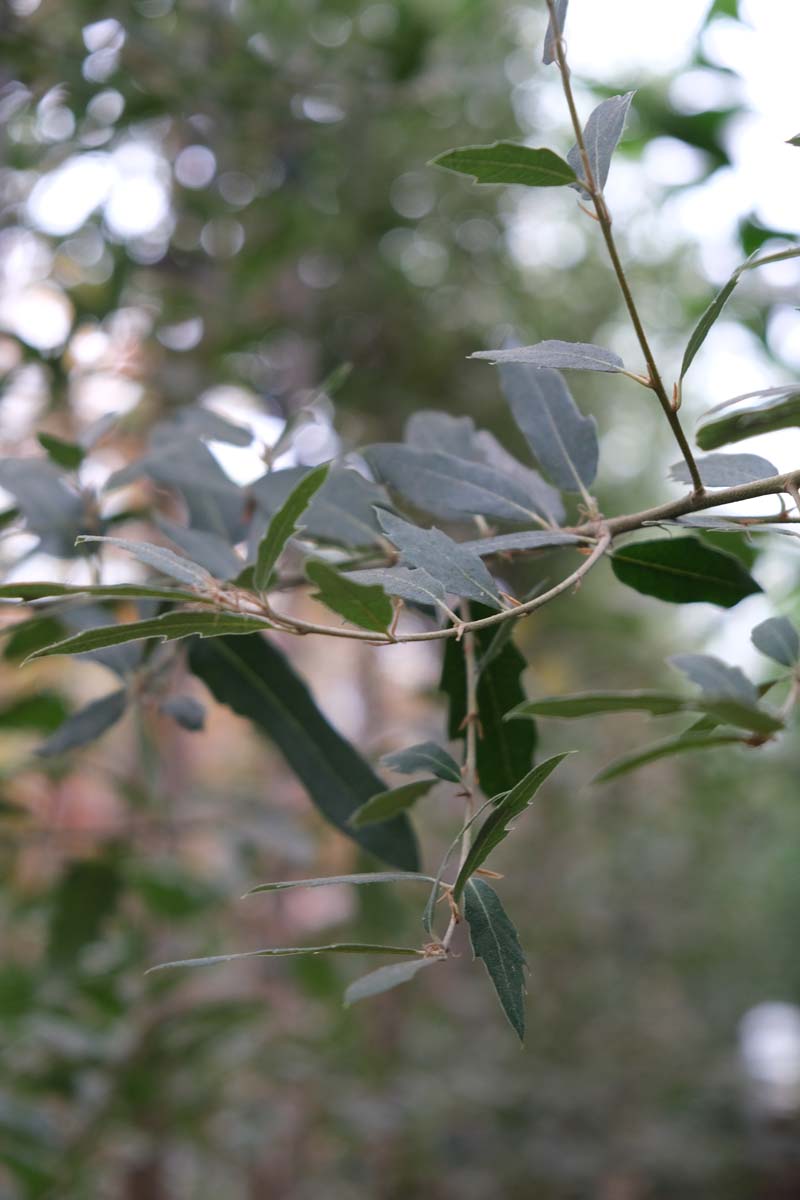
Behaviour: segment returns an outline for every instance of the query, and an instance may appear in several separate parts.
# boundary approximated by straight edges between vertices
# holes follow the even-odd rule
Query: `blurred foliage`
[[[794,961],[800,819],[788,782],[800,765],[790,740],[747,773],[722,753],[704,764],[667,765],[598,793],[583,787],[589,769],[576,763],[509,852],[506,890],[531,962],[528,1044],[522,1054],[488,1009],[483,979],[462,971],[457,988],[426,971],[418,984],[351,1011],[341,1010],[343,967],[320,959],[241,967],[201,978],[143,972],[163,957],[290,940],[349,921],[365,941],[417,928],[407,898],[380,890],[317,903],[236,896],[260,880],[357,867],[356,849],[320,824],[274,754],[227,714],[214,713],[205,749],[145,701],[87,758],[31,759],[30,751],[79,700],[92,699],[99,666],[46,665],[18,678],[15,663],[61,628],[47,617],[6,641],[0,721],[0,1192],[17,1200],[140,1200],[399,1197],[635,1200],[796,1195],[797,1127],[790,1116],[771,1129],[750,1118],[735,1053],[740,1017],[765,997],[800,1001],[800,977]],[[397,436],[408,413],[432,405],[470,414],[507,435],[491,377],[464,355],[509,330],[587,340],[616,314],[599,247],[584,247],[570,275],[519,266],[508,249],[516,202],[426,172],[425,162],[450,145],[529,133],[544,105],[523,14],[500,0],[397,0],[393,3],[145,0],[125,4],[46,0],[0,13],[4,245],[47,248],[41,276],[69,305],[69,336],[51,346],[4,334],[7,397],[34,386],[29,408],[0,407],[3,453],[38,453],[33,425],[72,440],[88,421],[76,335],[102,331],[113,345],[97,376],[137,383],[137,406],[109,455],[109,470],[125,462],[140,431],[216,385],[240,387],[260,413],[292,417],[321,378],[345,361],[355,366],[336,403],[344,445]],[[631,598],[596,586],[524,629],[525,654],[543,691],[640,684],[641,670],[669,652],[671,627]],[[126,237],[97,206],[73,230],[46,236],[26,204],[39,178],[73,159],[145,148],[170,201],[163,219],[147,232]],[[298,656],[333,715],[357,705],[342,676],[357,679],[364,712],[350,723],[375,756],[413,725],[421,738],[444,725],[435,663],[426,658],[405,687],[399,668],[301,646]],[[639,92],[633,154],[657,131],[703,151],[709,172],[726,163],[725,111],[686,116],[670,107],[666,83],[654,80]],[[680,254],[635,267],[636,282],[668,341],[706,305],[704,283]],[[618,415],[636,423],[640,473],[607,478],[604,505],[651,501],[656,425],[621,399]],[[580,729],[588,763],[628,747],[629,731],[612,720]],[[182,151],[199,145],[213,154],[213,175],[199,187],[172,177]],[[514,568],[520,595],[555,570],[550,561]],[[745,216],[739,233],[746,254],[777,233]],[[443,844],[456,814],[429,809],[422,820]],[[710,16],[736,17],[737,4],[716,0]],[[674,285],[689,298],[677,311],[663,300]],[[548,753],[562,747],[558,728],[547,727]],[[593,404],[598,384],[581,382],[581,399]],[[589,658],[577,634],[596,629]]]

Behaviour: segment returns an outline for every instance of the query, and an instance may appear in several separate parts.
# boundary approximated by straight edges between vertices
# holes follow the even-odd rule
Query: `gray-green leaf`
[[[545,38],[542,62],[546,65],[551,65],[556,59],[556,41],[563,34],[568,6],[568,0],[555,0],[555,29],[553,19],[549,18]]]
[[[465,915],[469,928],[470,938],[475,959],[482,959],[495,989],[503,1011],[520,1040],[524,1041],[525,1027],[525,1009],[524,1004],[526,963],[516,930],[505,911],[497,894],[484,880],[472,878],[468,883],[465,896]]]
[[[486,145],[473,145],[450,150],[432,160],[432,164],[472,177],[476,184],[517,184],[534,187],[562,186],[576,182],[575,172],[569,164],[548,148],[533,148],[505,141],[501,141]]]
[[[348,943],[338,943],[320,946],[268,948],[252,951],[173,961],[155,965],[148,970],[146,974],[161,970],[183,967],[200,967],[259,957],[280,957],[304,955],[309,956],[328,953],[339,954],[382,954],[406,956],[422,954],[413,947],[400,947],[378,944]]]
[[[613,96],[600,103],[591,114],[584,129],[584,139],[595,188],[602,192],[607,179],[613,154],[621,137],[634,92]],[[567,160],[577,175],[579,184],[578,190],[588,198],[590,194],[585,176],[583,159],[576,144],[568,153]]]
[[[212,576],[203,568],[188,558],[178,555],[166,548],[149,543],[117,538],[91,535],[82,535],[76,539],[78,543],[100,543],[117,547],[143,563],[181,582],[203,590],[208,588],[212,581]]]
[[[400,774],[411,774],[422,771],[430,772],[439,779],[456,783],[462,783],[460,767],[453,757],[442,747],[430,740],[384,756],[381,761],[385,766]]]
[[[671,657],[668,661],[702,689],[704,693],[711,696],[732,698],[751,705],[758,704],[758,695],[755,687],[739,668],[730,666],[714,656],[703,654],[684,654]]]
[[[486,360],[496,364],[519,363],[541,368],[568,369],[607,372],[619,372],[624,370],[624,364],[621,358],[612,351],[590,344],[569,342],[557,340],[547,340],[531,346],[473,352],[469,357]]]
[[[343,1004],[347,1007],[361,1000],[381,994],[411,980],[424,968],[445,960],[439,957],[428,956],[411,959],[406,962],[389,964],[369,973],[350,984],[345,992]]]
[[[697,427],[696,442],[701,449],[710,450],[754,436],[800,425],[800,389],[781,390],[776,398],[762,405],[744,408],[705,420]]]
[[[506,720],[539,716],[562,718],[581,718],[600,714],[639,711],[646,712],[652,715],[667,715],[682,711],[686,703],[681,697],[664,693],[644,691],[581,693],[526,701],[512,709],[506,715]]]
[[[125,689],[121,689],[91,703],[70,717],[48,738],[38,747],[36,752],[39,757],[51,757],[69,750],[87,745],[98,738],[121,719],[125,711],[128,697]]]
[[[800,662],[800,639],[793,623],[787,617],[776,617],[765,620],[751,631],[751,641],[761,653],[782,665],[793,668]]]
[[[434,578],[426,571],[420,568],[411,568],[397,566],[389,568],[377,568],[360,570],[347,573],[347,578],[358,584],[379,584],[388,595],[396,596],[411,603],[434,607],[445,604],[446,591],[442,583]]]
[[[742,743],[743,739],[741,735],[727,734],[716,734],[712,735],[687,733],[649,746],[644,749],[625,756],[613,762],[595,777],[594,782],[600,783],[609,781],[649,763],[665,757],[733,744]]]
[[[711,488],[735,486],[739,484],[757,481],[778,474],[777,468],[768,460],[760,456],[752,454],[710,454],[696,460],[702,482],[707,487]],[[670,477],[677,482],[691,483],[691,477],[686,462],[682,460],[670,466]]]
[[[330,467],[326,464],[311,471],[302,477],[283,504],[273,516],[257,550],[254,578],[255,588],[262,593],[267,589],[274,568],[287,542],[297,531],[297,523],[310,504],[312,499],[326,481]]]
[[[337,885],[359,885],[389,883],[410,881],[415,882],[435,882],[433,877],[415,873],[390,871],[339,875],[297,880],[272,882],[256,886],[248,891],[245,896],[268,892],[297,888],[314,888]]]
[[[428,793],[437,783],[437,779],[428,779],[410,783],[379,793],[372,797],[353,814],[350,821],[354,828],[362,828],[366,826],[381,823],[409,810],[419,798]]]
[[[215,638],[225,635],[244,635],[268,629],[270,624],[260,618],[240,614],[200,611],[179,611],[146,620],[90,629],[37,650],[30,655],[28,660],[51,655],[79,654],[129,642],[153,638],[163,641],[175,640],[196,635],[202,638]]]
[[[478,555],[464,548],[436,528],[422,529],[380,509],[377,515],[385,534],[401,552],[404,563],[421,568],[440,581],[447,591],[466,598],[478,600],[494,609],[501,607],[497,586]]]
[[[573,492],[590,487],[596,475],[599,449],[596,423],[593,417],[584,417],[580,412],[562,376],[555,370],[530,366],[519,363],[505,363],[500,366],[501,384],[515,420],[531,448],[542,470],[560,489]]]
[[[306,565],[306,575],[320,590],[313,596],[353,625],[379,633],[385,633],[393,618],[393,605],[381,585],[358,583],[346,575],[342,575],[322,561],[309,561]]]

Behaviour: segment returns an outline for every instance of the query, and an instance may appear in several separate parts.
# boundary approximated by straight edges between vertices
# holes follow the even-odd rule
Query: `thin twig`
[[[704,490],[699,471],[676,410],[673,406],[666,391],[618,252],[612,229],[612,220],[601,189],[594,175],[572,89],[564,42],[558,22],[555,0],[546,0],[554,33],[555,55],[561,78],[562,86],[583,168],[585,190],[591,197],[614,273],[649,372],[649,384],[657,397],[671,428],[690,473],[695,494],[702,494]]]

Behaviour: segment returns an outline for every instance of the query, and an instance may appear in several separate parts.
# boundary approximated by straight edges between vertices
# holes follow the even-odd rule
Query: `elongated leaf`
[[[469,357],[487,360],[495,364],[519,363],[539,368],[570,369],[606,372],[618,372],[624,370],[623,360],[613,352],[595,345],[554,340],[547,340],[531,346],[473,352]]]
[[[776,524],[765,524],[758,518],[755,523],[751,517],[719,517],[702,513],[694,515],[689,515],[665,521],[653,521],[643,522],[647,526],[667,526],[688,529],[702,529],[715,533],[732,533],[749,538],[755,534],[776,534],[780,536],[798,538],[800,534],[793,529],[782,526],[776,517]]]
[[[800,134],[799,134],[787,140],[787,144],[794,146],[800,146]]]
[[[442,780],[457,783],[462,783],[461,771],[458,764],[444,748],[433,742],[428,741],[387,755],[382,758],[383,765],[400,774],[410,774],[425,771]]]
[[[450,150],[432,160],[432,164],[472,177],[474,182],[480,184],[518,184],[533,187],[545,187],[562,186],[576,181],[574,169],[564,160],[547,148],[533,148],[505,141],[500,141],[487,145],[473,145]]]
[[[319,491],[313,496],[303,516],[304,536],[355,547],[372,545],[381,542],[381,533],[375,515],[375,506],[390,507],[385,489],[371,482],[352,469],[333,467]],[[310,473],[310,468],[300,467],[268,473],[251,485],[251,491],[261,510],[271,518],[285,502],[298,483]]]
[[[782,665],[793,668],[800,662],[800,639],[796,628],[787,617],[776,617],[765,620],[751,631],[751,641],[761,653]]]
[[[524,1006],[526,963],[516,930],[506,913],[498,895],[484,880],[471,878],[466,886],[465,897],[465,915],[469,928],[471,942],[475,959],[482,959],[495,989],[503,1011],[520,1040],[525,1040],[525,1010]]]
[[[386,632],[394,617],[392,604],[381,585],[359,583],[339,573],[322,561],[309,561],[305,568],[307,576],[320,589],[313,596],[352,624],[362,628],[380,633]]]
[[[590,487],[596,475],[599,449],[596,423],[593,417],[584,417],[577,407],[562,376],[554,370],[515,363],[505,363],[500,366],[501,384],[515,420],[530,446],[542,470],[562,490],[579,493],[582,487]]]
[[[412,831],[405,817],[360,832],[348,824],[353,811],[386,786],[352,745],[331,726],[316,705],[304,682],[298,677],[283,654],[265,638],[253,637],[193,641],[189,646],[189,665],[220,703],[228,704],[237,714],[252,721],[258,731],[277,746],[308,791],[311,799],[328,821],[382,860],[409,872],[417,870],[417,849]]]
[[[444,585],[423,569],[396,566],[389,568],[381,568],[367,569],[349,572],[347,577],[356,583],[365,584],[377,584],[389,595],[393,595],[412,603],[431,607],[445,606],[446,592]]]
[[[177,545],[183,553],[219,580],[228,580],[235,579],[243,569],[245,563],[232,547],[228,538],[205,530],[196,530],[159,517],[156,523],[161,532],[171,541]]]
[[[626,692],[582,693],[526,701],[507,712],[505,720],[540,716],[562,718],[581,718],[600,714],[639,711],[657,715],[667,715],[682,711],[685,705],[684,698],[665,693],[642,691]]]
[[[206,570],[190,560],[163,547],[144,542],[136,542],[125,539],[87,535],[82,535],[76,540],[80,543],[100,543],[113,546],[128,553],[139,561],[181,582],[205,590],[212,583],[212,578]]]
[[[777,468],[769,461],[757,455],[747,454],[711,454],[695,460],[705,487],[729,487],[770,477],[778,474]],[[670,476],[674,481],[692,483],[687,464],[683,460],[670,466]]]
[[[747,704],[756,705],[759,699],[756,688],[740,669],[729,665],[714,656],[705,654],[684,654],[673,656],[668,660],[674,667],[682,672],[706,694],[715,697],[725,697],[739,700]]]
[[[555,29],[552,17],[548,20],[542,60],[545,65],[549,65],[556,61],[556,41],[564,32],[568,4],[568,0],[555,0],[555,10],[556,20]]]
[[[759,389],[735,396],[717,404],[705,412],[704,419],[708,417],[731,407],[743,401],[751,399],[765,399],[786,398],[793,395],[800,394],[800,389],[796,383],[790,383]]]
[[[244,896],[296,888],[314,888],[337,885],[356,885],[404,882],[435,882],[433,877],[411,872],[373,872],[341,875],[290,881],[281,881],[259,885],[249,890]]]
[[[251,430],[227,420],[214,411],[199,405],[191,405],[180,409],[174,416],[178,425],[204,439],[221,442],[241,447],[249,446],[253,440],[253,435]]]
[[[344,1003],[346,1008],[359,1001],[381,994],[413,979],[421,969],[443,961],[443,958],[430,956],[411,959],[405,962],[395,963],[378,968],[350,984],[345,992]]]
[[[477,774],[485,795],[492,796],[508,790],[530,770],[536,743],[536,729],[533,721],[506,723],[503,716],[524,700],[525,694],[521,684],[521,675],[526,666],[526,660],[511,640],[504,640],[498,649],[495,640],[500,634],[488,628],[476,631],[479,671],[477,691],[478,717]],[[448,736],[453,739],[466,737],[466,678],[463,644],[450,638],[445,647],[440,687],[449,698]],[[471,605],[470,618],[479,619],[490,611],[480,606]]]
[[[378,519],[385,534],[401,552],[401,561],[405,564],[421,568],[440,581],[447,591],[469,599],[476,599],[495,610],[501,607],[497,586],[478,555],[464,549],[437,528],[422,529],[380,509]]]
[[[326,464],[311,471],[302,477],[297,485],[283,504],[271,519],[267,530],[258,547],[254,576],[255,589],[263,592],[268,588],[271,575],[287,542],[296,533],[298,521],[328,477],[330,467]]]
[[[458,543],[463,547],[478,554],[483,558],[496,554],[504,554],[570,545],[581,544],[584,540],[579,536],[558,531],[533,530],[499,535],[491,537],[470,540]]]
[[[124,688],[91,703],[70,717],[48,738],[38,748],[36,752],[40,757],[50,757],[88,744],[94,741],[120,720],[126,710],[128,695]]]
[[[594,782],[600,783],[609,781],[649,763],[670,756],[739,743],[743,741],[742,735],[726,734],[687,733],[649,746],[644,749],[622,757],[609,765],[595,777]]]
[[[742,274],[746,271],[755,269],[761,266],[787,260],[800,255],[800,247],[790,249],[761,257],[756,257],[758,251],[737,268],[703,313],[691,335],[684,355],[679,379],[683,379],[696,355],[736,287]]]
[[[785,728],[785,723],[778,715],[736,698],[720,697],[700,699],[687,702],[686,709],[704,713],[713,719],[716,724],[732,725],[759,734],[773,734]]]
[[[319,946],[266,948],[258,950],[168,962],[155,965],[145,973],[149,974],[161,970],[185,967],[198,967],[216,965],[228,962],[259,957],[282,957],[304,955],[309,956],[321,954],[381,954],[406,956],[421,955],[422,952],[412,947],[400,947],[378,944],[348,943],[337,943]]]
[[[407,784],[376,794],[356,811],[350,819],[351,824],[356,828],[362,828],[366,826],[384,822],[410,809],[418,799],[429,792],[436,783],[437,779],[428,779]]]
[[[63,557],[74,556],[74,542],[84,522],[84,502],[80,495],[65,483],[59,470],[54,464],[43,459],[0,459],[0,486],[13,495],[24,518],[28,530],[39,537],[41,550]]]
[[[68,470],[75,470],[81,465],[85,457],[85,450],[80,445],[69,442],[57,436],[45,433],[38,433],[37,439],[53,463]]]
[[[477,834],[456,879],[453,889],[453,898],[458,903],[467,881],[486,860],[492,851],[508,836],[510,823],[530,805],[538,791],[550,775],[569,754],[561,753],[536,766],[503,797],[490,812]]]
[[[245,635],[268,629],[269,624],[260,618],[239,614],[201,611],[191,612],[170,612],[152,619],[91,629],[33,652],[30,659],[52,655],[79,654],[129,642],[152,638],[164,641],[180,639],[196,635],[201,638],[217,638],[224,635]]]
[[[87,596],[110,600],[121,599],[152,599],[178,602],[211,603],[211,599],[192,591],[163,587],[156,587],[145,584],[105,585],[69,585],[47,582],[21,582],[0,585],[0,599],[17,599],[23,601],[31,601],[50,598],[54,599]]]
[[[399,444],[377,444],[364,449],[364,457],[380,479],[407,499],[417,508],[445,520],[468,520],[477,515],[528,525],[538,516],[548,516],[546,500],[537,489],[528,489],[519,480],[483,464],[437,451],[431,452]]]
[[[762,590],[736,557],[708,546],[695,537],[687,536],[632,544],[616,551],[611,557],[612,569],[621,582],[639,592],[673,603],[687,603],[706,602],[729,608],[746,597]]]
[[[68,710],[65,700],[55,692],[39,691],[11,701],[0,708],[0,730],[6,731],[15,730],[34,730],[44,733],[54,732],[68,717]]]
[[[584,129],[584,140],[595,187],[602,192],[608,177],[612,157],[621,137],[634,92],[613,96],[600,103],[591,114]],[[567,160],[575,172],[580,184],[587,184],[582,157],[576,144],[568,153]],[[588,199],[590,192],[585,188],[578,187]]]
[[[696,442],[701,449],[710,450],[754,436],[800,425],[800,389],[756,407],[743,408],[709,420],[705,420],[697,427]]]
[[[186,695],[176,695],[168,698],[160,703],[159,708],[160,712],[171,717],[181,727],[191,732],[196,732],[204,729],[206,718],[206,708],[196,698]]]
[[[455,417],[448,413],[432,410],[420,410],[411,415],[406,423],[404,433],[404,440],[409,445],[425,451],[438,451],[456,456],[462,459],[474,459],[478,457],[475,444],[476,430],[473,420],[468,417]]]

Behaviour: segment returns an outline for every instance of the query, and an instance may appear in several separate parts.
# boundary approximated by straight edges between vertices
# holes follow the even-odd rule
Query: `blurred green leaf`
[[[615,551],[611,557],[612,570],[621,582],[637,591],[671,603],[711,603],[727,608],[732,607],[748,596],[762,590],[734,556],[707,546],[695,537],[687,536],[633,543]]]
[[[361,1000],[381,994],[413,979],[420,970],[444,960],[432,956],[412,959],[405,962],[391,964],[377,969],[360,978],[349,985],[345,992],[344,1003],[347,1007]]]
[[[356,828],[361,828],[367,825],[383,822],[413,807],[417,800],[428,793],[437,783],[437,779],[427,779],[403,785],[393,789],[379,793],[372,797],[353,814],[349,821]]]
[[[53,890],[47,954],[48,962],[57,969],[67,969],[75,966],[80,953],[84,947],[98,940],[106,923],[114,913],[122,893],[122,880],[119,865],[109,858],[76,860],[68,864]]]
[[[394,613],[391,601],[380,585],[358,583],[337,571],[322,561],[312,560],[305,564],[305,573],[319,590],[313,594],[315,598],[353,625],[379,633],[385,633],[392,621]]]

